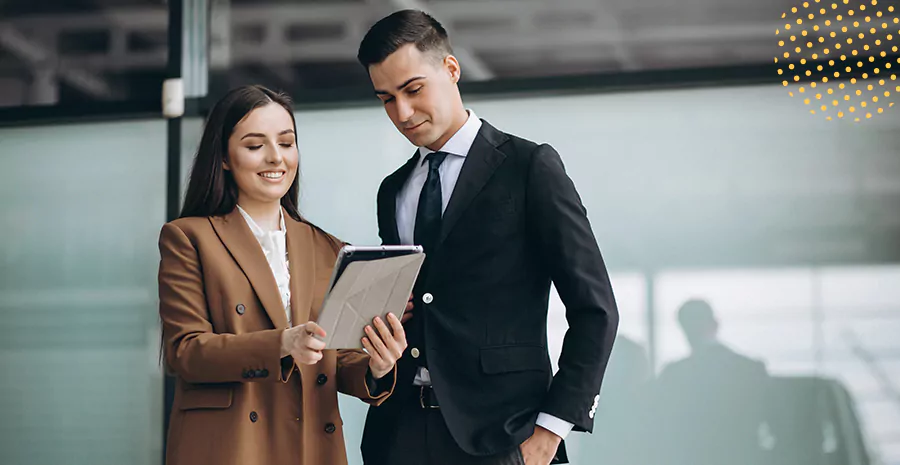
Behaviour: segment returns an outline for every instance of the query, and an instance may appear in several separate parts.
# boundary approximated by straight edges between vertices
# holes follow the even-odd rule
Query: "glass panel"
[[[76,105],[94,102],[158,101],[167,65],[168,49],[168,11],[165,2],[154,0],[101,0],[93,1],[45,0],[38,2],[23,0],[11,0],[0,3],[0,87],[0,107]]]
[[[0,428],[0,463],[7,465],[54,464],[91,465],[158,464],[162,456],[162,383],[159,353],[156,278],[159,257],[156,244],[165,213],[165,122],[156,121],[0,130],[4,148],[0,161],[0,220],[4,232],[0,255],[0,372],[0,408],[8,416]]]
[[[857,399],[859,414],[866,427],[873,450],[887,464],[900,463],[900,340],[897,336],[900,332],[900,266],[858,266],[822,269],[820,276],[822,293],[823,323],[823,343],[825,350],[823,373],[842,381]]]

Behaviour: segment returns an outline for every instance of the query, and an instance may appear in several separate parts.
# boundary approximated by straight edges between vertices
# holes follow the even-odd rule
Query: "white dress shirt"
[[[283,210],[279,207],[280,221],[279,230],[271,231],[265,231],[238,205],[237,207],[262,249],[275,279],[284,309],[287,316],[288,326],[292,327],[292,318],[290,308],[290,276],[288,258],[286,248],[286,231]]]
[[[469,115],[466,123],[438,150],[449,154],[439,168],[441,181],[442,213],[445,211],[458,179],[461,170],[470,149],[481,127],[482,123],[472,110],[467,110]],[[429,167],[424,158],[433,151],[425,147],[419,147],[419,158],[411,174],[398,194],[396,205],[396,216],[399,235],[402,244],[413,244],[415,223],[419,196],[427,178]],[[573,428],[573,424],[543,412],[537,417],[537,424],[564,439]],[[431,380],[427,368],[420,367],[414,379],[414,385],[431,385]]]

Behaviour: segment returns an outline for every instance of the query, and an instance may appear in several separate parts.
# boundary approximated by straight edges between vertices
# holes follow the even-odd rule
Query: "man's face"
[[[390,55],[382,62],[369,66],[369,72],[377,97],[383,101],[387,114],[397,129],[415,146],[424,146],[437,150],[449,139],[452,130],[454,106],[460,99],[456,83],[459,78],[460,70],[457,60],[451,54],[442,60],[431,53],[424,53],[418,50],[414,44],[407,44]]]

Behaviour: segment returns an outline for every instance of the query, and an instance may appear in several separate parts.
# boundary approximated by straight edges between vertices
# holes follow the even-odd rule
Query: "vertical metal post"
[[[177,218],[180,208],[180,191],[179,187],[181,182],[180,164],[181,154],[181,117],[175,117],[167,120],[167,165],[166,188],[166,222]],[[184,0],[168,0],[169,9],[167,78],[173,79],[182,78],[182,58],[184,19]],[[174,378],[168,375],[163,368],[164,388],[163,419],[162,430],[162,452],[161,463],[165,464],[165,454],[167,443],[167,433],[172,404],[174,396]]]

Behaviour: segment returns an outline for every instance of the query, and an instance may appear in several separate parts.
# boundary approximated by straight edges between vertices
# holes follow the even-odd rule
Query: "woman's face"
[[[224,169],[231,171],[238,188],[238,203],[244,206],[272,203],[279,204],[281,199],[288,191],[297,173],[299,153],[296,146],[293,122],[289,113],[282,106],[271,103],[253,110],[236,125],[228,141],[228,160],[224,162]]]

